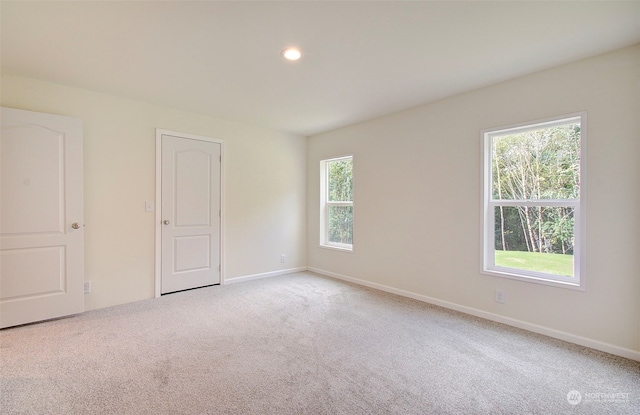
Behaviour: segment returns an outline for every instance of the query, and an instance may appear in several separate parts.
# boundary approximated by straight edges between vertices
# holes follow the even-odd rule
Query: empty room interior
[[[640,413],[640,2],[314,1],[149,1],[4,1],[0,1],[2,141],[0,304],[0,414],[459,414]]]

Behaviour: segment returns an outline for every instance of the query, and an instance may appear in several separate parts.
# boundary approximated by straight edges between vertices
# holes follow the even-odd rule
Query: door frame
[[[221,156],[220,165],[220,269],[220,285],[224,284],[225,266],[224,255],[225,225],[225,205],[224,201],[225,189],[225,166],[224,162],[225,158],[225,151],[224,140],[215,138],[168,130],[156,128],[156,184],[155,207],[155,272],[155,298],[161,297],[162,257],[162,161],[162,136],[165,135],[186,139],[203,141],[216,143],[220,145]]]

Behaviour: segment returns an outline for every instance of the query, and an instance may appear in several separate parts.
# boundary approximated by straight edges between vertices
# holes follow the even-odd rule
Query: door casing
[[[156,129],[156,187],[155,210],[155,298],[161,297],[162,270],[162,181],[162,135],[169,135],[180,138],[216,143],[220,144],[221,156],[220,189],[220,285],[224,284],[225,267],[224,254],[224,227],[225,219],[224,186],[225,182],[224,175],[225,170],[224,166],[225,154],[224,140],[203,136],[163,129]]]

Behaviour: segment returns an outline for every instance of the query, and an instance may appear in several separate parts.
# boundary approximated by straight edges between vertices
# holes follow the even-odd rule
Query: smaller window
[[[336,158],[320,161],[320,176],[321,180],[320,193],[320,245],[322,246],[352,251],[353,247],[353,218],[354,214],[353,197],[353,156]]]

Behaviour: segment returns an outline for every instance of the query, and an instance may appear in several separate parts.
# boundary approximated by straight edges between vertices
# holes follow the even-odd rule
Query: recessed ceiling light
[[[293,61],[300,59],[302,55],[299,49],[293,48],[289,48],[284,50],[283,49],[282,55],[285,59]]]

